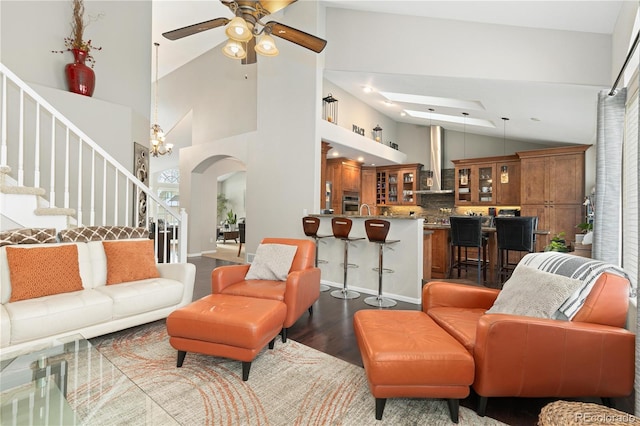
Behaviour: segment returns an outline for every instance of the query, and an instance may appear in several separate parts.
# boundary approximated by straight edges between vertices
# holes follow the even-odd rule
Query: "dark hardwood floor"
[[[363,367],[353,330],[352,319],[354,313],[361,309],[376,309],[365,304],[362,297],[350,300],[342,300],[334,298],[327,292],[321,292],[319,301],[314,304],[312,315],[303,315],[288,331],[288,338],[348,362]],[[539,413],[542,407],[556,399],[538,398],[490,398],[486,410],[487,416],[508,424],[521,426],[536,425]],[[192,257],[187,261],[196,265],[196,278],[194,292],[194,301],[211,293],[210,282],[211,272],[215,267],[233,263],[204,257]],[[633,396],[627,398],[613,401],[616,409],[632,413],[633,409]],[[470,396],[461,401],[461,405],[476,410],[477,397],[472,391]],[[393,309],[420,310],[420,306],[399,301]],[[459,281],[475,286],[475,276],[469,276],[470,281],[464,280]],[[594,399],[579,399],[579,401],[601,403],[598,397]],[[375,405],[372,398],[372,412]]]

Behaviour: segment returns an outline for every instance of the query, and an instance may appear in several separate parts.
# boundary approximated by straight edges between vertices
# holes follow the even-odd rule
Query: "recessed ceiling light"
[[[340,155],[338,151],[333,151],[332,155],[335,157],[339,156]]]
[[[358,161],[360,162],[364,162],[364,158],[362,157],[358,157]]]
[[[409,94],[390,92],[380,92],[380,94],[389,100],[396,102],[410,103],[415,104],[437,106],[453,108],[457,108],[463,110],[477,110],[484,111],[485,109],[481,102],[472,100],[465,100],[450,98],[427,96]]]
[[[405,111],[403,111],[399,114],[404,117],[405,116],[407,115]]]
[[[373,88],[369,86],[363,86],[363,91],[366,93],[371,93],[373,90]]]
[[[495,124],[488,120],[483,119],[473,118],[458,116],[454,116],[430,112],[407,110],[406,111],[410,116],[418,118],[422,118],[436,121],[440,121],[463,124],[464,123],[467,125],[484,127],[495,128]]]

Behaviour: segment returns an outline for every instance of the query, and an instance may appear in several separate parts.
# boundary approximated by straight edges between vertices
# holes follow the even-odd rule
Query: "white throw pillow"
[[[255,256],[245,277],[246,280],[272,280],[285,281],[289,272],[294,257],[298,247],[294,245],[278,244],[260,244],[257,249]]]
[[[505,283],[494,304],[486,313],[491,314],[495,313],[508,314],[545,318],[554,318],[557,310],[567,298],[581,285],[582,281],[563,276],[538,270],[534,268],[522,265],[518,265],[509,280]]]

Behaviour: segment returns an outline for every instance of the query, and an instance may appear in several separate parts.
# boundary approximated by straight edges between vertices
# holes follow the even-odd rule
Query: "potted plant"
[[[575,239],[576,243],[583,243],[583,240],[586,235],[587,234],[593,230],[593,223],[584,222],[577,225],[576,224],[576,228],[580,229],[581,233],[575,235]]]
[[[565,232],[561,232],[552,237],[549,245],[544,248],[544,251],[568,252],[569,250],[566,245],[565,236]]]
[[[64,41],[66,49],[59,51],[52,51],[55,53],[63,53],[70,50],[74,56],[74,62],[66,65],[65,72],[69,91],[87,96],[92,96],[95,86],[95,74],[92,68],[94,67],[95,61],[91,53],[92,50],[100,50],[103,48],[93,46],[91,40],[84,40],[84,32],[88,24],[84,17],[84,5],[83,0],[73,0],[73,15],[71,23],[71,33],[69,37],[65,37]],[[87,66],[84,62],[88,62],[91,66]]]
[[[227,213],[227,217],[226,221],[230,226],[233,231],[235,229],[235,225],[237,221],[237,217],[235,213],[234,213],[232,209],[230,209]]]
[[[229,200],[223,193],[218,193],[217,196],[217,219],[221,225],[224,221],[224,212],[226,211]]]

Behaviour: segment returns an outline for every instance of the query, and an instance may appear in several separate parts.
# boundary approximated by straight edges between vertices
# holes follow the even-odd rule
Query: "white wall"
[[[339,49],[327,49],[326,68],[347,71],[365,71],[396,74],[406,74],[530,81],[556,82],[598,86],[609,83],[610,76],[609,61],[611,50],[611,36],[601,34],[528,28],[376,13],[327,8],[327,36],[329,44],[340,45]],[[449,54],[452,50],[459,53],[454,60]],[[447,61],[437,60],[443,57],[451,58]]]
[[[122,2],[118,1],[85,1],[85,18],[100,15],[99,19],[89,23],[85,32],[85,39],[91,39],[93,45],[103,48],[99,51],[92,51],[95,61],[96,86],[93,98],[129,106],[137,113],[149,117],[151,54],[152,50],[151,33],[151,1],[147,0]],[[3,0],[0,4],[2,9],[0,61],[25,81],[63,90],[67,90],[64,75],[64,66],[74,60],[71,51],[60,54],[50,52],[54,50],[64,50],[64,38],[69,36],[72,13],[72,2],[68,0],[61,1]]]
[[[68,92],[64,75],[64,66],[73,60],[72,52],[52,53],[51,50],[65,50],[63,38],[69,36],[72,13],[71,1],[23,1],[3,0],[0,4],[0,61],[19,77],[23,79],[121,163],[132,171],[133,141],[148,141],[150,93],[151,23],[151,1],[118,2],[106,1],[85,1],[85,17],[101,15],[99,19],[89,24],[85,32],[86,39],[92,39],[92,45],[103,47],[101,51],[92,51],[95,58],[96,87],[92,99]]]
[[[386,145],[390,141],[398,143],[397,127],[398,123],[387,116],[381,113],[347,92],[337,86],[329,80],[325,78],[323,81],[322,98],[326,97],[330,92],[338,101],[338,126],[342,127],[350,131],[353,131],[353,124],[365,130],[364,137],[373,138],[373,130],[378,124],[382,129],[383,141]],[[322,107],[319,112],[322,118]]]
[[[407,163],[419,163],[425,166],[425,170],[429,169],[430,159],[430,130],[428,126],[424,126],[402,123],[398,123],[397,130],[399,150],[407,155]]]
[[[548,145],[516,140],[506,139],[506,147],[502,138],[495,138],[487,136],[461,132],[450,130],[445,130],[444,135],[444,159],[443,168],[453,168],[454,166],[451,160],[469,158],[474,158],[507,155],[511,155],[518,151],[523,151],[541,149],[549,147],[557,147],[560,145]]]
[[[319,210],[320,140],[316,127],[316,121],[320,114],[322,91],[321,58],[316,54],[291,43],[278,42],[280,55],[274,58],[258,58],[258,137],[250,146],[247,167],[247,222],[251,224],[247,229],[246,244],[248,253],[254,252],[260,240],[265,237],[303,237],[301,219],[304,209],[315,212]],[[318,34],[322,18],[317,2],[297,2],[287,8],[287,25],[304,28],[307,33]]]

